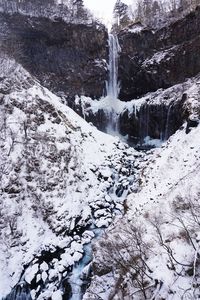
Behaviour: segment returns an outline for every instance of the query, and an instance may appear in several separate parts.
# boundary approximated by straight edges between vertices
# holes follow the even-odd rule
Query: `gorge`
[[[0,206],[0,300],[96,300],[185,299],[185,295],[196,300],[199,296],[199,213],[200,131],[199,125],[200,113],[199,37],[200,11],[199,6],[185,17],[155,31],[138,23],[131,23],[119,30],[109,33],[104,25],[97,21],[86,21],[76,17],[68,21],[51,11],[52,3],[48,4],[48,15],[41,15],[30,6],[23,8],[24,2],[19,0],[19,9],[14,5],[17,1],[0,0],[0,178],[1,185]],[[55,7],[62,12],[62,6]]]

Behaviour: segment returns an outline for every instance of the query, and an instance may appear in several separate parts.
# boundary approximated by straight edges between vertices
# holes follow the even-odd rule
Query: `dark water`
[[[15,287],[13,289],[9,295],[5,298],[2,299],[4,300],[32,300],[30,293],[30,290],[28,286],[24,283],[20,284],[19,284]]]

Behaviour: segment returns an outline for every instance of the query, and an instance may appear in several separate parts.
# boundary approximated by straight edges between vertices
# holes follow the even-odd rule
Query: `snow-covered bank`
[[[142,158],[134,149],[130,149],[116,138],[98,131],[95,127],[90,125],[69,108],[62,104],[59,98],[33,81],[27,88],[17,84],[17,88],[10,86],[8,91],[1,95],[1,146],[0,150],[1,164],[1,226],[0,267],[1,271],[0,290],[0,296],[5,297],[16,284],[27,285],[33,299],[57,299],[56,296],[66,292],[62,285],[63,280],[71,273],[73,265],[81,260],[84,254],[84,245],[90,242],[93,237],[93,227],[107,227],[116,216],[124,211],[123,202],[137,175],[134,169]],[[20,77],[26,84],[24,70],[20,69]],[[4,91],[7,84],[3,82],[1,87]],[[11,71],[8,77],[13,75]]]
[[[1,91],[0,98],[0,160],[1,164],[0,227],[0,297],[4,298],[12,290],[7,300],[13,299],[18,292],[24,297],[40,300],[60,300],[65,297],[80,300],[87,286],[91,267],[94,274],[91,285],[83,299],[91,300],[100,297],[104,299],[136,299],[153,298],[180,299],[184,294],[198,296],[199,236],[198,211],[199,187],[198,183],[199,171],[200,129],[198,125],[199,119],[199,89],[198,78],[192,79],[183,85],[179,85],[164,91],[159,91],[127,104],[116,100],[111,107],[108,98],[92,102],[93,106],[103,105],[108,111],[112,109],[119,113],[130,106],[130,112],[138,118],[138,112],[143,103],[164,103],[168,106],[179,98],[184,100],[183,105],[188,115],[188,122],[158,149],[149,151],[145,154],[136,151],[116,138],[100,132],[60,101],[62,100],[40,85],[21,67],[10,61],[4,59],[1,67],[6,76],[2,76],[0,84]],[[94,240],[96,229],[100,229],[96,237],[108,227],[103,238]],[[94,259],[91,263],[91,240],[94,241]],[[169,124],[169,116],[165,131]]]
[[[128,208],[126,220],[118,222],[110,228],[95,246],[95,259],[94,263],[97,267],[96,274],[93,279],[91,287],[85,295],[84,299],[111,299],[136,299],[197,299],[199,295],[199,236],[200,232],[199,219],[200,206],[199,201],[200,190],[199,186],[200,166],[200,125],[186,134],[185,127],[172,136],[160,149],[156,149],[146,165],[142,168],[139,181],[140,185],[139,191],[128,196],[127,202]]]

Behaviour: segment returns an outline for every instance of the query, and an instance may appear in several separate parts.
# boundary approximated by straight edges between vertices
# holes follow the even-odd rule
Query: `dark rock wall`
[[[64,96],[70,106],[83,115],[81,103],[78,107],[74,102],[75,95],[84,95],[93,98],[99,98],[105,94],[105,83],[108,77],[107,65],[108,59],[108,33],[104,26],[96,23],[90,24],[68,24],[59,18],[52,20],[42,17],[29,17],[18,13],[12,14],[0,13],[0,52],[14,58],[42,84],[54,92]],[[181,20],[154,32],[148,28],[144,28],[141,32],[134,33],[127,29],[120,31],[118,35],[121,51],[119,59],[119,79],[121,83],[120,100],[128,101],[150,92],[156,91],[160,88],[167,88],[185,80],[197,74],[200,70],[200,7],[198,9]],[[179,101],[169,109],[168,105],[158,104],[147,101],[137,112],[123,111],[119,117],[119,129],[122,134],[127,135],[134,142],[142,142],[145,137],[166,139],[180,127],[185,118],[183,114],[182,102]],[[86,120],[92,122],[100,129],[106,131],[110,116],[101,108],[96,114],[89,110]]]
[[[183,19],[176,22],[155,32],[147,28],[138,33],[133,33],[127,29],[120,32],[118,36],[120,45],[122,50],[120,57],[119,68],[119,79],[121,83],[121,91],[119,97],[121,100],[128,101],[145,94],[145,93],[155,91],[160,88],[167,88],[183,81],[187,78],[194,76],[200,71],[200,8],[197,8],[196,11],[190,14]]]
[[[120,114],[119,119],[119,123],[120,133],[123,135],[128,135],[128,140],[130,144],[137,145],[143,145],[144,139],[148,136],[152,139],[166,140],[180,128],[186,118],[183,104],[184,104],[185,99],[184,97],[178,101],[172,103],[168,105],[162,103],[158,104],[154,103],[148,104],[148,100],[145,104],[141,105],[140,109],[131,113],[127,109]]]
[[[113,114],[114,118],[113,121],[118,132],[128,141],[130,145],[139,147],[144,145],[146,137],[163,141],[168,139],[173,134],[182,126],[184,122],[190,120],[191,115],[194,115],[194,111],[190,107],[191,98],[190,91],[191,86],[195,87],[198,94],[199,89],[198,84],[199,76],[186,83],[177,85],[165,90],[159,90],[154,93],[150,93],[138,101],[135,100],[128,104],[121,102],[121,112],[116,113]],[[101,106],[98,110],[94,109],[92,100],[90,103],[77,103],[77,112],[88,121],[93,123],[99,130],[106,132],[110,128],[112,115],[111,110],[102,109]],[[191,121],[196,125],[196,122]]]
[[[49,19],[38,17],[39,18],[25,16],[18,14],[9,15],[0,13],[0,50],[15,58],[26,69],[41,82],[41,84],[47,87],[54,92],[60,92],[64,93],[68,100],[72,100],[76,94],[81,95],[85,95],[94,98],[98,98],[102,96],[105,90],[105,82],[107,78],[107,74],[106,61],[108,56],[107,41],[108,37],[105,27],[94,23],[90,25],[78,24],[67,24],[59,18],[54,21]]]

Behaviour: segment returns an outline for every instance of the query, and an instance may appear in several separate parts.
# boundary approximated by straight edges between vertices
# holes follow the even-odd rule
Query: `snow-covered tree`
[[[200,0],[169,0],[165,1],[161,0],[137,0],[136,7],[134,13],[132,14],[134,22],[140,22],[145,25],[156,28],[162,26],[179,18],[196,9],[196,7],[200,5]]]
[[[88,11],[84,6],[83,0],[61,0],[57,1],[53,0],[9,0],[11,1],[4,0],[0,0],[0,10],[4,12],[11,13],[19,12],[26,15],[35,16],[43,16],[54,19],[56,17],[61,18],[67,22],[74,23],[90,23],[94,21],[91,15]]]
[[[123,28],[123,27],[127,26],[130,21],[129,14],[129,9],[128,5],[127,5],[120,0],[117,0],[115,4],[113,12],[114,18],[114,27],[115,29],[119,28]]]
[[[88,16],[87,11],[84,6],[83,0],[74,0],[73,2],[73,6],[74,14],[77,19],[83,19],[81,20],[87,19]]]

